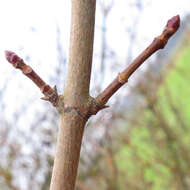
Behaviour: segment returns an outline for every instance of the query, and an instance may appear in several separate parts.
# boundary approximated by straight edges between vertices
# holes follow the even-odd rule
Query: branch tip
[[[180,17],[181,16],[177,15],[168,20],[168,21],[164,29],[160,35],[154,39],[152,43],[135,59],[133,61],[129,66],[120,73],[118,75],[96,98],[98,100],[100,107],[106,103],[117,90],[127,82],[129,77],[140,67],[142,63],[146,60],[153,54],[160,49],[163,49],[167,43],[170,37],[175,34],[175,33],[178,29],[180,25]]]
[[[177,15],[168,20],[166,27],[169,29],[171,28],[172,30],[177,31],[178,27],[179,29],[180,23],[180,17],[181,16]]]
[[[14,65],[15,64],[20,60],[20,57],[13,52],[11,51],[6,50],[5,52],[5,56],[8,62]]]
[[[21,70],[23,73],[25,75],[30,79],[39,87],[41,91],[45,96],[45,97],[40,98],[43,100],[48,101],[52,103],[52,105],[56,107],[58,103],[59,96],[58,95],[56,86],[55,86],[52,88],[42,80],[38,74],[28,65],[26,65],[24,61],[17,55],[14,52],[10,51],[5,51],[5,56],[8,62],[12,64],[15,68]]]

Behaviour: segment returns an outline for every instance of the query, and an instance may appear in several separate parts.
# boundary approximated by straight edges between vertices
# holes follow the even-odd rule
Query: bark
[[[89,86],[90,82],[91,68],[93,45],[94,32],[95,10],[96,0],[72,0],[72,19],[71,30],[70,49],[70,53],[68,73],[65,90],[64,91],[64,110],[61,117],[61,124],[59,130],[56,153],[51,183],[50,190],[74,190],[80,153],[82,139],[84,128],[86,122],[86,118],[82,114],[82,110],[85,110],[88,105],[89,97]]]

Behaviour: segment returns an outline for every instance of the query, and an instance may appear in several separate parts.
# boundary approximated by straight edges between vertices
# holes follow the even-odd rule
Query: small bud
[[[57,93],[57,89],[56,84],[53,88],[53,90],[56,94]]]
[[[5,54],[7,61],[14,65],[14,64],[20,60],[20,59],[14,52],[10,51],[5,51]]]
[[[167,28],[171,28],[175,31],[177,31],[178,27],[179,29],[180,23],[180,17],[181,16],[177,15],[173,17],[169,20],[168,21],[166,26]]]
[[[50,98],[46,96],[45,97],[41,97],[41,99],[46,101],[50,101]]]

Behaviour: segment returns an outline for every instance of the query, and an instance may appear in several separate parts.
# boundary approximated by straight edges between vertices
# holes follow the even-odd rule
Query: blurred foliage
[[[190,189],[190,142],[190,105],[188,101],[190,94],[189,81],[190,83],[190,76],[188,73],[190,70],[190,46],[184,48],[179,57],[175,62],[174,68],[172,68],[158,88],[157,95],[153,100],[149,97],[150,92],[145,92],[145,94],[148,104],[137,116],[137,120],[135,124],[128,122],[126,126],[126,131],[121,133],[121,137],[125,139],[126,137],[124,133],[127,133],[127,143],[121,143],[116,155],[116,161],[118,168],[122,175],[119,178],[120,189],[140,189],[161,190]]]

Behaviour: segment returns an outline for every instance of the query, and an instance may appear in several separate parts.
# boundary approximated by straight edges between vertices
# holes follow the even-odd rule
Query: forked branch
[[[29,78],[39,87],[41,91],[45,96],[46,97],[40,98],[47,101],[48,101],[52,103],[52,105],[56,107],[58,103],[59,95],[58,97],[56,86],[53,87],[55,88],[52,88],[42,80],[39,76],[30,66],[25,64],[23,60],[17,55],[13,52],[9,51],[5,51],[5,54],[7,61],[11,63],[16,69],[20,69],[23,73],[25,75]]]
[[[100,109],[104,104],[108,103],[107,102],[114,93],[122,86],[127,82],[129,78],[138,68],[142,63],[158,50],[161,49],[163,49],[167,43],[169,39],[178,29],[180,25],[180,19],[179,15],[177,15],[168,20],[167,24],[164,29],[161,35],[155,38],[153,41],[128,67],[120,73],[118,75],[108,86],[108,87],[99,94],[96,98],[96,102],[98,103]]]
[[[180,19],[179,15],[177,15],[168,20],[167,24],[164,29],[161,35],[155,38],[151,44],[132,62],[129,66],[120,73],[118,75],[108,86],[108,87],[99,94],[95,99],[95,101],[92,101],[92,104],[90,103],[88,108],[86,108],[85,112],[88,118],[92,115],[97,113],[98,111],[107,107],[105,104],[107,103],[107,102],[116,91],[127,82],[130,76],[139,68],[142,63],[158,50],[164,48],[167,43],[169,39],[178,29],[180,25]],[[14,66],[14,67],[19,69],[39,87],[42,92],[42,93],[46,96],[41,99],[51,102],[53,106],[62,109],[62,105],[59,101],[59,97],[57,93],[56,86],[52,88],[47,84],[36,74],[32,68],[24,63],[24,61],[13,52],[9,51],[5,52],[7,60]]]

